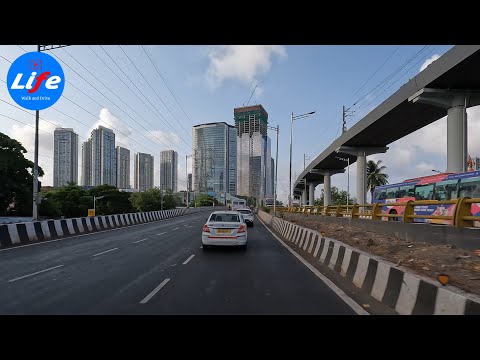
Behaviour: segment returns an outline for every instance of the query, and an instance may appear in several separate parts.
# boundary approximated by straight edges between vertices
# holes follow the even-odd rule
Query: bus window
[[[418,200],[431,200],[433,196],[434,184],[430,184],[426,185],[419,185],[415,186],[415,199]]]
[[[384,190],[374,190],[374,201],[381,201],[386,199],[386,190],[382,189]]]
[[[414,197],[414,186],[412,185],[408,185],[410,186],[401,186],[398,191],[397,196],[397,198],[401,198]]]
[[[480,179],[477,177],[473,178],[471,178],[461,179],[460,183],[459,194],[460,197],[464,197],[479,198],[480,196]]]
[[[392,188],[391,188],[387,190],[387,199],[395,199],[398,192],[399,187],[398,189],[398,187],[394,188],[396,187]]]
[[[457,194],[458,180],[446,180],[448,181],[443,181],[436,183],[435,188],[434,195],[433,199],[436,200],[440,201],[456,199],[457,198]]]

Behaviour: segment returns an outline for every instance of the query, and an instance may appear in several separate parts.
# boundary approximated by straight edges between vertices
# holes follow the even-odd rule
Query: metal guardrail
[[[452,225],[456,227],[473,227],[475,221],[480,221],[480,216],[473,216],[471,210],[471,205],[475,203],[480,203],[480,198],[475,198],[463,197],[453,200],[444,201],[428,200],[423,200],[415,201],[409,200],[405,202],[367,204],[341,205],[317,206],[302,206],[277,208],[278,211],[293,213],[299,213],[307,215],[343,217],[356,218],[365,218],[373,220],[380,221],[384,219],[400,219],[406,223],[413,223],[415,219],[446,220],[452,221]],[[454,205],[455,207],[453,214],[448,216],[440,215],[423,215],[415,214],[415,206],[424,206],[426,205]],[[392,206],[405,208],[402,214],[384,213],[383,208]]]

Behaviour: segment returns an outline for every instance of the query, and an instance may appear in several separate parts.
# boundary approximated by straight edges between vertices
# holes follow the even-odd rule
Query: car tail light
[[[244,226],[242,223],[238,229],[237,233],[244,233],[246,230],[245,224]]]
[[[207,224],[206,224],[203,226],[203,230],[201,231],[205,232],[210,233],[210,230]]]

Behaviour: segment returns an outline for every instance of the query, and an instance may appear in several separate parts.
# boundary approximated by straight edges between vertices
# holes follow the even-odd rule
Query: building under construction
[[[267,197],[273,197],[273,190],[271,178],[272,171],[271,166],[271,146],[270,139],[267,134],[268,118],[268,114],[265,110],[262,105],[251,106],[236,108],[234,110],[235,127],[237,134],[237,195],[254,197],[261,201]]]

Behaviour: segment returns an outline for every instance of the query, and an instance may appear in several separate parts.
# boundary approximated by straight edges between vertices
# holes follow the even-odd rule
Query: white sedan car
[[[209,217],[202,230],[202,246],[203,250],[207,250],[211,246],[239,246],[245,251],[247,247],[247,226],[241,213],[234,211],[214,211]]]
[[[252,211],[248,208],[241,208],[236,210],[241,213],[247,225],[248,226],[252,226],[253,228],[254,222],[254,216]]]

